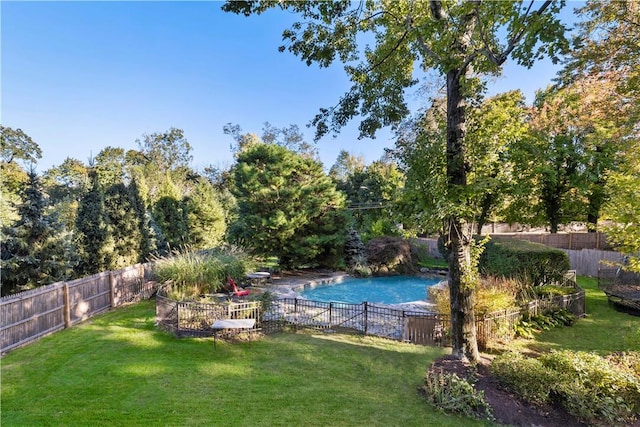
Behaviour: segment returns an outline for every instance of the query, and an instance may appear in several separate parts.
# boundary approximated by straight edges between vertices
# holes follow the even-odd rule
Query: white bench
[[[221,319],[215,321],[211,326],[214,331],[214,348],[216,348],[217,335],[221,330],[228,329],[253,329],[256,323],[256,319]]]
[[[269,272],[252,272],[254,273],[249,273],[245,276],[249,281],[252,285],[263,285],[266,283],[270,282],[271,278],[271,276]]]

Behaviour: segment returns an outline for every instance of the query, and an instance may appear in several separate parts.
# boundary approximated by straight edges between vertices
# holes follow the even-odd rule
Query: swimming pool
[[[357,304],[364,302],[387,304],[396,304],[417,301],[424,301],[427,297],[427,288],[439,282],[443,279],[429,279],[412,276],[391,276],[387,277],[359,278],[347,278],[338,283],[322,285],[300,291],[300,296],[309,300],[328,302],[339,302]]]

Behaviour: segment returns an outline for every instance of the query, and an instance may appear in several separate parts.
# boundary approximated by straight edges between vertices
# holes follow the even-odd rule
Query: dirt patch
[[[490,359],[482,358],[473,375],[477,380],[474,384],[475,389],[484,392],[485,398],[491,407],[496,421],[498,424],[518,427],[523,426],[532,427],[582,427],[587,426],[567,413],[564,409],[547,405],[541,406],[532,405],[519,399],[514,395],[500,388],[496,378],[491,375],[490,368]],[[447,356],[436,360],[429,369],[437,372],[454,373],[463,378],[469,378],[470,372],[469,365],[451,356]]]

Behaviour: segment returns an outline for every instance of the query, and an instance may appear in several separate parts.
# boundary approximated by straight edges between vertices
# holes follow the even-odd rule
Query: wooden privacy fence
[[[74,325],[98,313],[133,301],[150,298],[155,291],[155,283],[148,280],[151,274],[151,264],[139,264],[118,270],[105,272],[66,282],[60,282],[1,298],[0,303],[0,351],[4,353],[14,348],[28,343],[48,334]]]
[[[597,277],[600,269],[610,264],[618,264],[623,263],[624,255],[618,252],[593,249],[571,250],[566,249],[564,250],[568,255],[570,263],[572,269],[576,270],[578,275],[594,277]]]
[[[611,263],[616,264],[622,263],[624,256],[623,254],[610,250],[592,249],[587,248],[577,249],[574,247],[583,245],[582,243],[576,244],[575,242],[570,244],[575,248],[571,249],[559,247],[568,254],[570,265],[572,270],[576,270],[578,275],[585,276],[597,277],[599,269]],[[428,255],[440,258],[442,257],[437,248],[437,239],[429,238],[418,238],[416,242],[424,247]],[[531,235],[527,234],[518,235],[516,234],[501,234],[497,235],[492,235],[496,240],[515,239],[524,239],[537,242],[540,242],[540,234]],[[572,238],[579,242],[588,235],[593,241],[598,233],[573,233],[582,236]],[[568,239],[568,234],[558,235],[566,237],[555,237],[549,239],[557,239],[561,241]],[[521,236],[529,236],[528,239]]]
[[[586,232],[570,232],[568,233],[489,233],[492,239],[497,240],[513,239],[518,240],[525,240],[561,249],[571,249],[575,250],[588,249],[610,249],[605,233],[599,232],[590,233]]]

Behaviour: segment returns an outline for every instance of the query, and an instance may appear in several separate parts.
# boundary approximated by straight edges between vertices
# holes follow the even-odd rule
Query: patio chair
[[[250,294],[250,290],[243,289],[239,289],[236,284],[233,278],[229,277],[228,280],[228,288],[231,294],[231,296],[242,297],[247,296]]]

